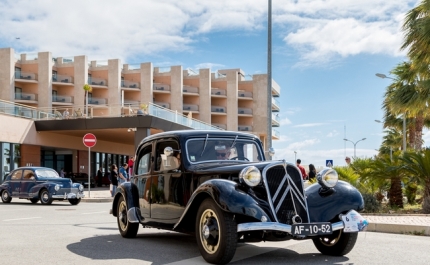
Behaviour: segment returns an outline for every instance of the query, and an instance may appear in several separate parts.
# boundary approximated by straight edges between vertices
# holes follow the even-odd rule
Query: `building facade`
[[[155,104],[169,110],[223,129],[237,131],[246,131],[257,136],[265,143],[268,130],[272,130],[272,139],[279,139],[279,133],[272,128],[267,128],[267,117],[272,114],[272,127],[278,127],[280,105],[277,99],[280,95],[280,86],[272,80],[272,102],[267,102],[267,74],[246,75],[240,68],[220,70],[214,73],[209,69],[200,69],[196,72],[186,70],[181,66],[174,66],[163,68],[155,67],[149,62],[136,65],[123,64],[120,59],[110,59],[106,61],[89,61],[86,55],[70,57],[53,57],[50,52],[40,52],[36,54],[16,54],[13,48],[0,48],[0,100],[32,107],[52,113],[58,114],[58,118],[66,119],[74,115],[93,117],[129,115],[149,104]],[[74,158],[85,157],[85,148],[77,148],[76,144],[81,141],[81,137],[70,135],[66,136],[49,132],[44,136],[32,130],[31,121],[20,118],[0,117],[0,123],[10,122],[20,124],[19,128],[11,128],[0,134],[0,143],[2,150],[1,169],[6,172],[5,161],[9,161],[8,170],[14,167],[28,164],[41,165],[47,161],[47,154],[57,157],[70,155],[74,159],[71,167],[79,169],[81,161]],[[112,143],[107,141],[99,144],[94,148],[94,160],[108,160],[108,156],[133,154],[134,145],[119,142]],[[19,153],[19,162],[13,163],[6,159],[6,153],[13,156],[13,150],[9,147],[17,145],[15,153]],[[86,93],[82,87],[88,83],[92,88],[91,92]],[[274,114],[268,113],[269,104]],[[25,159],[31,153],[32,160]],[[14,132],[20,137],[11,137]],[[110,162],[105,162],[104,167]]]

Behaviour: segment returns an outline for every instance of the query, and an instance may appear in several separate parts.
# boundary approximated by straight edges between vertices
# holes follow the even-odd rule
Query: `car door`
[[[144,218],[150,218],[150,181],[149,181],[151,174],[151,168],[153,163],[152,154],[152,143],[148,143],[138,150],[136,160],[134,166],[134,176],[130,181],[135,184],[138,188],[139,196],[139,205],[141,213]]]
[[[20,197],[23,198],[27,198],[33,195],[29,194],[31,188],[35,186],[36,184],[36,177],[34,172],[32,171],[34,170],[26,169],[25,169],[22,176],[21,181]]]
[[[19,197],[21,188],[21,181],[23,169],[16,169],[12,174],[10,181],[11,192],[11,196],[15,197]]]
[[[184,182],[182,166],[178,141],[175,139],[171,138],[157,141],[154,154],[155,158],[154,170],[151,176],[151,219],[169,224],[175,224],[181,216],[185,208],[184,195]],[[163,154],[166,147],[170,147],[174,150],[172,156],[167,157]]]

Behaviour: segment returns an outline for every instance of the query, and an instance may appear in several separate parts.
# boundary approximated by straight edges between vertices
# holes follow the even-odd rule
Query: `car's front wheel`
[[[12,198],[9,194],[7,190],[3,190],[1,193],[1,198],[3,203],[10,203],[12,199]]]
[[[126,201],[125,201],[123,196],[121,196],[118,201],[117,207],[117,221],[119,230],[121,235],[126,238],[132,238],[136,237],[139,227],[139,223],[131,223],[128,221],[127,214],[127,210],[128,212]]]
[[[337,256],[341,256],[345,255],[350,252],[353,248],[356,242],[359,233],[345,233],[341,230],[337,230],[332,235],[315,238],[313,240],[315,246],[322,254],[326,255]]]
[[[196,230],[196,238],[199,249],[202,256],[207,262],[215,264],[224,264],[230,262],[235,253],[237,241],[237,225],[232,214],[221,210],[212,199],[207,199],[202,202],[199,208],[197,215],[195,228]]]
[[[72,205],[76,205],[80,203],[81,199],[80,198],[78,199],[68,199],[69,203]]]
[[[41,204],[45,205],[49,205],[52,204],[53,200],[51,197],[51,196],[48,191],[49,190],[44,189],[40,192],[39,197],[39,198],[41,202]]]

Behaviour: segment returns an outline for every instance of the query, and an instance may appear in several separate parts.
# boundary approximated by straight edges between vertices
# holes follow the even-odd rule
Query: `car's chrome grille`
[[[290,165],[287,165],[287,175],[285,171],[284,165],[280,164],[272,165],[267,166],[263,172],[264,179],[269,198],[271,198],[270,203],[278,222],[286,224],[291,224],[293,223],[292,219],[296,214],[300,216],[303,223],[305,223],[309,221],[308,215],[307,206],[304,194],[301,176],[297,169]]]

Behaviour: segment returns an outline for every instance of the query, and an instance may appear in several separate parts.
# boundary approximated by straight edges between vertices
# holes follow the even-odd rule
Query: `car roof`
[[[146,137],[142,140],[140,144],[161,138],[171,137],[186,138],[191,138],[206,137],[208,134],[210,138],[219,137],[238,136],[242,138],[252,138],[259,139],[258,137],[252,134],[240,132],[232,131],[210,130],[179,130],[175,131],[171,131],[159,133]]]

